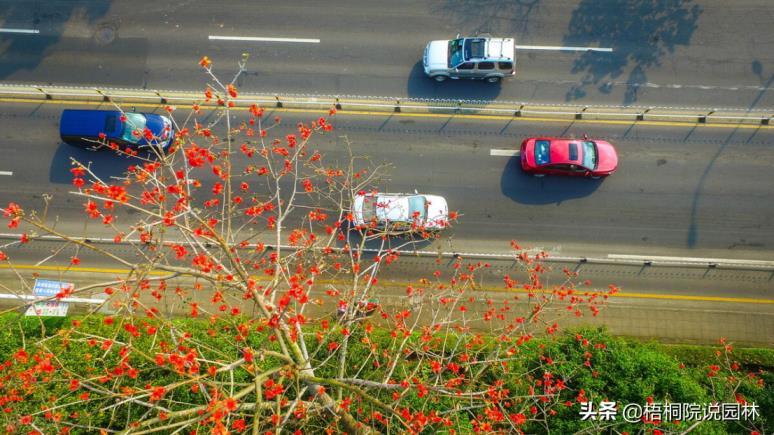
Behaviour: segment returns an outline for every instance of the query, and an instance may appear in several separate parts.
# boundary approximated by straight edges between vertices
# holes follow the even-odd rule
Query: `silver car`
[[[353,202],[353,223],[357,226],[369,225],[373,224],[376,227],[394,230],[423,231],[437,231],[449,227],[449,215],[447,201],[442,197],[437,195],[390,193],[366,193],[356,195]]]
[[[515,75],[515,44],[513,38],[473,37],[459,38],[451,40],[439,40],[430,42],[425,49],[423,59],[424,73],[436,81],[442,82],[448,79],[481,79],[494,84],[505,77]]]

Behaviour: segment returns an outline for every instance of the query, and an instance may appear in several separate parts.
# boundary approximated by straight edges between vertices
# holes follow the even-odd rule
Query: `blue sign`
[[[36,279],[35,284],[33,289],[33,293],[35,296],[48,297],[54,296],[61,292],[63,289],[72,288],[74,284],[58,281],[49,280],[43,279]]]

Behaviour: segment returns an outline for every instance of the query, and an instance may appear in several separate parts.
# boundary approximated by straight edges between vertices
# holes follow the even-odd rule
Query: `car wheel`
[[[446,81],[448,77],[443,75],[438,75],[433,77],[433,79],[437,82],[442,82]]]
[[[492,83],[496,83],[500,81],[500,77],[494,76],[490,77],[487,77],[486,80],[487,82]]]

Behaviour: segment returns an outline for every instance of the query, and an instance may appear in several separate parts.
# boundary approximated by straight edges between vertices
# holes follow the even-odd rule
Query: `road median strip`
[[[614,124],[632,124],[664,126],[698,126],[728,128],[772,128],[769,124],[773,114],[767,112],[709,108],[642,107],[542,104],[526,102],[506,102],[475,100],[417,99],[397,97],[321,96],[269,93],[261,94],[241,93],[239,98],[230,100],[236,104],[233,109],[247,110],[252,103],[280,111],[327,111],[334,107],[342,113],[357,115],[382,115],[425,117],[447,117],[452,116],[463,119],[516,120],[547,122],[590,122]],[[0,84],[0,100],[10,102],[62,102],[72,104],[106,102],[151,106],[182,104],[198,104],[203,108],[216,108],[218,104],[204,101],[203,92],[95,87],[73,87],[59,86]]]

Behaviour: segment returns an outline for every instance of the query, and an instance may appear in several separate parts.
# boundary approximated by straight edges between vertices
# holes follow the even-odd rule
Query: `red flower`
[[[18,204],[11,202],[10,202],[6,208],[4,210],[4,217],[14,217],[18,216],[22,213],[22,209],[21,208]]]
[[[229,397],[224,402],[225,407],[231,412],[232,412],[236,410],[238,406],[238,402],[236,399]]]
[[[253,116],[258,117],[262,117],[264,113],[264,109],[255,104],[252,104],[249,109],[250,112]]]
[[[242,432],[246,430],[246,421],[243,419],[237,419],[232,422],[232,429],[238,432]]]
[[[100,212],[96,203],[90,200],[88,200],[84,208],[87,214],[88,214],[90,218],[95,219],[99,217],[101,213]]]
[[[172,212],[166,212],[163,217],[163,222],[165,226],[172,226],[175,224],[175,220],[174,215]]]
[[[237,96],[238,96],[236,87],[232,84],[228,84],[227,87],[227,91],[229,95],[233,98],[237,98]]]
[[[162,386],[157,386],[159,387],[154,387],[151,392],[151,395],[149,400],[152,402],[161,400],[166,393],[166,389]]]

